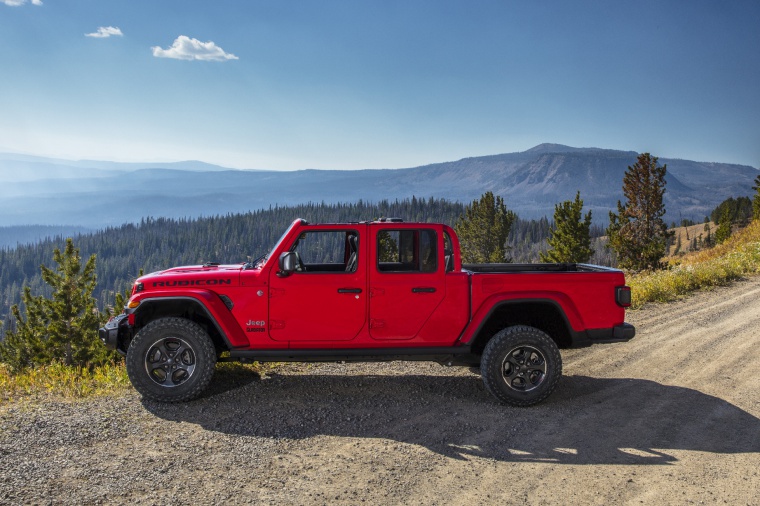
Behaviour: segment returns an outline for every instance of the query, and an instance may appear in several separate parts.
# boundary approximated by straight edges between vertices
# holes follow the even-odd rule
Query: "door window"
[[[437,236],[435,230],[419,230],[404,229],[400,230],[383,230],[378,232],[377,239],[377,271],[382,272],[390,272],[431,273],[437,271]]]
[[[353,231],[328,230],[330,231],[312,231],[302,233],[290,250],[296,253],[299,260],[297,271],[309,273],[341,272],[350,273],[356,272],[358,263],[358,233]]]

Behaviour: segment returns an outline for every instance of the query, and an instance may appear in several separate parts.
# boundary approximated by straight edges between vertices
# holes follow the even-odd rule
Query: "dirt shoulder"
[[[539,504],[676,504],[701,503],[760,504],[760,277],[672,304],[651,306],[628,314],[639,333],[632,342],[563,352],[564,375],[556,392],[543,404],[527,409],[501,406],[485,392],[480,378],[466,369],[423,363],[287,365],[265,378],[252,374],[231,384],[217,375],[206,398],[174,407],[143,401],[134,393],[79,402],[45,401],[16,403],[0,407],[0,503],[158,503],[401,504],[488,504],[497,502]]]

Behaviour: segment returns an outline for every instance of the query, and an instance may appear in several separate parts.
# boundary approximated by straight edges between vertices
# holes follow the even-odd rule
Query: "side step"
[[[264,362],[378,362],[399,360],[404,361],[431,361],[446,365],[458,365],[471,366],[480,364],[480,356],[472,354],[469,346],[452,347],[406,348],[318,349],[235,350],[229,351],[229,357],[220,358],[219,361]]]

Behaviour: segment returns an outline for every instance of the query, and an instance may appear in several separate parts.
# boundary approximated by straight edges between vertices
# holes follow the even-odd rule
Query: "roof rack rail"
[[[382,217],[377,220],[377,221],[383,223],[399,223],[403,222],[403,219],[399,218],[390,218]]]

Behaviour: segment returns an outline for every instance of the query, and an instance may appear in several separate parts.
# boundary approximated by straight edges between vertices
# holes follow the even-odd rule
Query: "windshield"
[[[254,262],[254,268],[256,268],[258,264],[263,264],[267,259],[271,257],[278,248],[285,238],[289,233],[301,220],[295,220],[285,231],[278,240],[270,251],[270,252],[263,256],[256,262]]]

